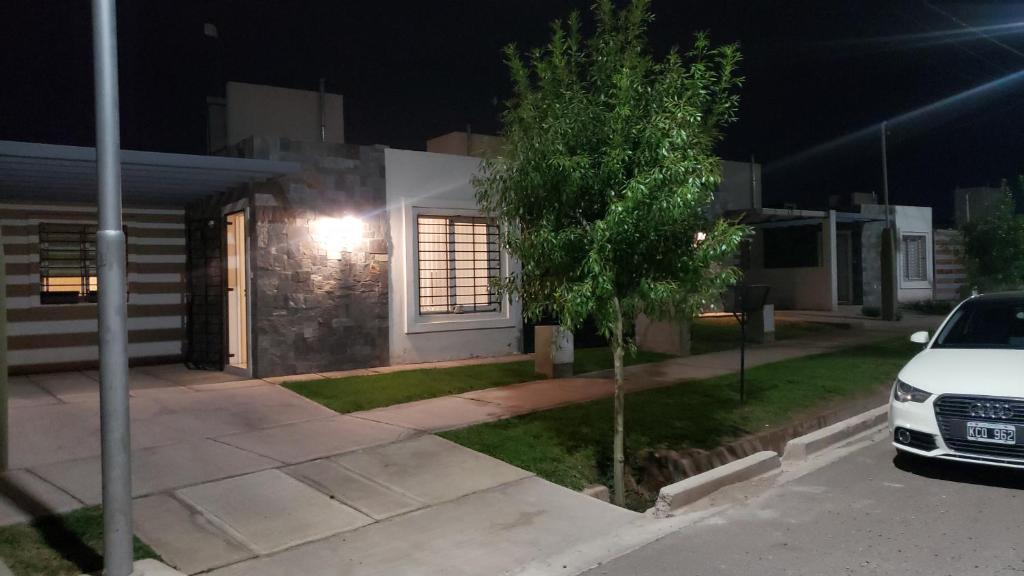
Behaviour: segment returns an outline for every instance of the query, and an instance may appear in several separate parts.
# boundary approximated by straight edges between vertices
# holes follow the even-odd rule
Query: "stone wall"
[[[301,162],[303,172],[254,187],[252,230],[254,375],[259,377],[338,370],[384,365],[388,363],[388,304],[384,148],[341,144],[296,142],[285,139],[251,139],[243,144],[245,156]],[[364,238],[349,250],[331,253],[317,235],[317,219],[355,215],[365,223]]]

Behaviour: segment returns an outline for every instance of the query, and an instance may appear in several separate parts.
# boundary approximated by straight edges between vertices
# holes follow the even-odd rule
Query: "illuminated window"
[[[490,282],[500,277],[500,257],[498,228],[493,219],[478,217],[419,215],[417,219],[418,304],[420,314],[467,313],[496,311],[500,309],[500,299]]]
[[[928,281],[927,260],[926,235],[908,234],[902,236],[903,260],[903,279],[906,281]]]
[[[40,300],[42,304],[63,304],[87,302],[96,302],[97,294],[96,225],[90,225],[53,223],[40,223],[39,228],[40,270]]]

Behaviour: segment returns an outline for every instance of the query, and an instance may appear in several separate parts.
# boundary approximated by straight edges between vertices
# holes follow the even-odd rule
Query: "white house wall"
[[[387,149],[385,153],[386,175],[386,191],[389,225],[389,288],[390,360],[392,364],[437,361],[514,354],[521,350],[522,321],[520,304],[504,300],[500,312],[454,314],[438,316],[423,316],[418,314],[414,237],[416,214],[479,215],[471,180],[479,167],[479,158],[393,149]],[[502,253],[502,267],[505,272],[516,265]]]
[[[909,303],[933,299],[934,292],[934,232],[932,224],[932,208],[926,207],[897,205],[892,207],[893,219],[897,234],[896,242],[897,258],[897,299],[899,303]],[[903,278],[904,257],[901,237],[905,234],[918,234],[926,236],[926,268],[928,276],[927,281],[910,282]],[[875,299],[868,297],[868,280],[877,277],[877,258],[869,259],[873,252],[880,248],[881,225],[877,224],[864,229],[863,238],[865,249],[864,261],[865,265],[865,305],[875,304]],[[864,214],[879,218],[885,218],[885,208],[881,205],[864,205],[860,208]],[[877,304],[880,305],[880,295]]]
[[[901,240],[899,241],[898,258],[898,302],[906,303],[929,300],[933,298],[934,274],[934,237],[932,225],[932,209],[928,207],[906,206],[895,206],[894,212],[896,228],[901,238],[905,234],[920,234],[926,236],[926,247],[925,252],[927,260],[925,268],[928,276],[927,280],[922,282],[914,282],[906,281],[903,276],[904,256]]]

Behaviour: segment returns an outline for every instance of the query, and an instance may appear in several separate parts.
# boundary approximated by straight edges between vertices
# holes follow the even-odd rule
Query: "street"
[[[617,559],[588,571],[586,576],[651,576],[894,574],[912,575],[1017,574],[1024,572],[1024,540],[1020,537],[1024,515],[1024,472],[1008,469],[971,466],[944,462],[921,462],[898,457],[883,434],[870,444],[822,468],[771,489],[745,503],[736,505]]]

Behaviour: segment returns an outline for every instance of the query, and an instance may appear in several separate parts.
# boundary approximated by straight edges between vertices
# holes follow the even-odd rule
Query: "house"
[[[259,377],[514,353],[520,350],[523,323],[518,305],[494,294],[488,281],[515,266],[498,246],[495,226],[476,209],[471,181],[478,158],[344,143],[341,96],[229,82],[224,100],[210,100],[208,142],[222,154],[205,156],[124,150],[123,204],[127,240],[129,357],[132,364],[183,361],[197,368],[222,369]],[[12,373],[91,367],[97,363],[95,149],[19,142],[0,142],[0,230],[6,263],[9,363]]]
[[[843,304],[879,308],[881,304],[881,235],[886,223],[886,208],[873,202],[873,196],[854,195],[852,205],[843,210],[805,210],[793,208],[762,208],[728,210],[725,214],[739,219],[753,227],[754,233],[740,260],[746,283],[771,286],[767,302],[780,309],[792,309],[833,311]],[[932,299],[934,284],[934,238],[931,207],[891,206],[889,212],[897,234],[897,302],[908,303]]]

